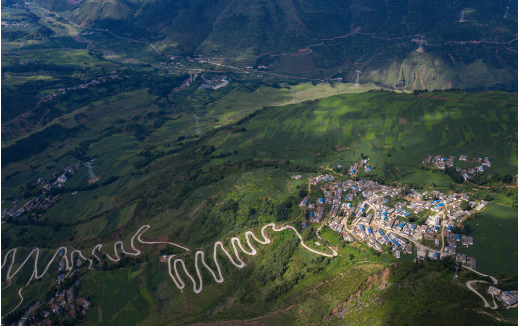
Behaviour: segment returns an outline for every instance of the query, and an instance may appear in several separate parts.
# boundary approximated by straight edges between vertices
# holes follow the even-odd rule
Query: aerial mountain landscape
[[[38,0],[32,1],[2,0],[1,136],[2,268],[1,316],[3,325],[500,325],[517,324],[518,223],[517,214],[518,101],[517,96],[517,3],[509,1],[426,1],[156,0]]]
[[[517,4],[498,2],[426,1],[382,3],[378,1],[255,1],[150,1],[138,2],[116,1],[86,1],[63,4],[52,1],[40,0],[39,4],[48,10],[68,9],[71,21],[84,27],[97,27],[137,39],[145,37],[161,53],[215,58],[222,57],[229,58],[226,62],[238,64],[248,62],[252,65],[266,65],[271,69],[294,75],[317,79],[328,79],[338,73],[351,82],[357,69],[364,71],[361,80],[404,90],[458,88],[480,90],[492,88],[513,90],[517,88],[517,72],[515,47],[517,30],[516,19]],[[418,55],[414,50],[419,48],[422,35],[424,52]],[[505,20],[506,6],[513,6]]]

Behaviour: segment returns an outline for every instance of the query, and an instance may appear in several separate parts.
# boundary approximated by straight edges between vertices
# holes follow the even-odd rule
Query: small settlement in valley
[[[52,313],[57,314],[65,310],[68,317],[74,318],[78,318],[80,313],[84,318],[91,305],[90,301],[83,297],[78,297],[78,289],[81,281],[76,281],[60,291],[57,291],[55,295],[50,298],[47,302],[43,303],[36,301],[34,305],[30,306],[28,310],[23,314],[18,325],[25,325],[33,312],[41,312],[44,318],[49,317]],[[42,310],[37,308],[44,308]]]
[[[64,186],[68,179],[72,177],[81,166],[86,166],[92,168],[92,164],[95,162],[95,158],[85,163],[77,163],[70,165],[59,171],[55,171],[50,178],[46,178],[40,177],[35,183],[29,183],[29,186],[38,194],[25,203],[24,203],[22,207],[18,207],[19,199],[13,199],[12,202],[13,205],[9,208],[3,208],[1,214],[2,224],[9,218],[18,218],[23,215],[32,211],[31,216],[35,218],[41,217],[44,212],[61,200],[61,193],[65,190]],[[89,184],[99,180],[101,178],[95,176],[92,171],[93,179],[89,179]],[[77,190],[70,192],[73,195],[77,194]]]
[[[491,163],[488,157],[483,158],[477,157],[470,158],[465,155],[460,155],[459,160],[461,162],[465,162],[463,167],[456,167],[455,169],[457,173],[461,174],[461,175],[465,181],[472,178],[477,174],[484,172],[484,168],[491,168]],[[425,167],[431,165],[436,169],[444,170],[447,168],[454,168],[455,156],[446,157],[439,155],[435,156],[427,155],[422,163]]]

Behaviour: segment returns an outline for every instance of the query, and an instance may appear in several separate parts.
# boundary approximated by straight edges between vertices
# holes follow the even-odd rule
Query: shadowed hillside
[[[166,55],[201,55],[236,65],[266,65],[269,69],[295,76],[319,79],[330,78],[338,74],[352,82],[358,69],[362,71],[361,82],[371,82],[404,90],[460,88],[474,90],[498,89],[507,90],[517,89],[517,64],[516,60],[517,34],[517,6],[513,2],[505,19],[506,4],[496,1],[396,1],[389,3],[375,0],[363,1],[317,1],[305,2],[284,0],[208,1],[153,1],[89,0],[77,3],[39,0],[38,4],[58,12],[67,11],[72,21],[82,26],[99,27],[121,35],[150,42]],[[421,40],[423,35],[422,51],[418,52]]]

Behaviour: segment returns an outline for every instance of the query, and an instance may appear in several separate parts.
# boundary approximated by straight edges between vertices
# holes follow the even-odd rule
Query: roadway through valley
[[[374,39],[389,41],[410,39],[416,42],[421,35],[416,34],[399,36],[378,36],[372,33],[363,33],[358,30],[353,32],[327,38],[321,38],[319,43],[306,45],[303,48],[307,50],[303,52],[287,53],[281,53],[275,54],[268,52],[253,56],[237,57],[213,57],[207,59],[214,60],[238,60],[257,59],[264,56],[278,57],[285,56],[293,57],[311,55],[314,51],[311,49],[313,48],[325,45],[325,42],[332,41],[338,39],[346,39],[354,35],[358,35],[362,37],[370,37]],[[148,45],[158,54],[160,54],[156,47],[152,43],[118,35],[107,29],[88,27],[74,23],[69,19],[61,16],[57,13],[32,4],[31,9],[41,10],[60,18],[67,20],[69,24],[75,27],[80,28],[105,32],[117,38]],[[455,44],[465,45],[468,44],[479,44],[481,43],[491,45],[509,45],[517,41],[517,34],[508,41],[502,41],[502,42],[482,40],[448,40],[443,43],[431,44],[425,41],[423,45],[437,47]],[[300,76],[286,75],[274,72],[262,71],[254,69],[249,71],[238,67],[208,61],[207,63],[222,67],[228,68],[243,73],[248,73],[252,72],[292,79],[297,79],[309,81],[321,81],[323,78],[307,78]],[[88,46],[93,47],[92,41],[82,38],[88,41]],[[70,34],[74,37],[79,38],[79,32],[74,35]],[[80,42],[82,40],[76,39]],[[373,58],[368,61],[369,63]]]

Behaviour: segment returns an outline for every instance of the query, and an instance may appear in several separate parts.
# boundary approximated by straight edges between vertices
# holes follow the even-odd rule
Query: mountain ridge
[[[389,5],[378,0],[360,1],[329,1],[309,2],[286,0],[253,0],[237,1],[223,0],[169,1],[87,0],[77,4],[64,6],[45,0],[37,0],[38,4],[54,10],[68,11],[71,20],[80,26],[102,28],[120,35],[150,42],[166,56],[200,56],[216,60],[222,58],[222,63],[233,65],[265,65],[271,70],[288,72],[301,77],[327,80],[338,73],[351,82],[356,75],[356,70],[362,70],[360,82],[372,82],[385,86],[403,90],[460,88],[470,90],[499,89],[513,91],[517,88],[517,62],[516,57],[517,33],[517,6],[511,2],[507,17],[503,17],[505,6],[496,1],[474,3],[467,1],[398,1]]]

